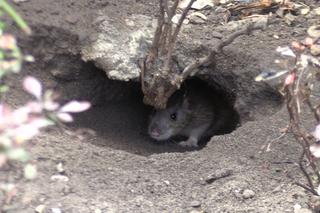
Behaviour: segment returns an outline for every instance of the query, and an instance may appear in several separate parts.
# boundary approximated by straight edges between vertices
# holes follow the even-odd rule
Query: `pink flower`
[[[45,109],[49,111],[54,111],[58,109],[59,108],[59,104],[51,100],[45,100],[43,104]]]
[[[320,124],[318,124],[315,129],[313,133],[312,134],[317,141],[319,141],[320,139]]]
[[[28,76],[24,79],[23,84],[23,86],[26,91],[31,94],[35,96],[38,100],[41,99],[42,93],[42,86],[40,82],[35,78],[30,76]]]
[[[314,145],[313,143],[310,147],[310,151],[314,157],[319,158],[320,158],[320,144],[316,143]]]
[[[32,101],[30,103],[29,101],[26,105],[26,107],[31,111],[29,112],[36,113],[40,113],[42,112],[42,108],[43,108],[41,103]]]
[[[0,154],[0,168],[5,164],[7,160],[7,156],[3,154]]]
[[[29,124],[25,124],[27,125],[22,125],[17,128],[13,130],[12,135],[14,139],[17,143],[22,143],[28,140],[29,140],[39,133],[39,128],[35,125]]]
[[[0,124],[4,122],[7,117],[12,114],[12,111],[9,106],[8,106],[4,104],[0,104]]]
[[[71,101],[69,102],[62,107],[61,108],[59,111],[59,112],[63,112],[76,113],[84,111],[90,108],[91,104],[89,102],[83,101],[82,102],[76,101]]]
[[[57,114],[57,116],[61,121],[66,122],[72,122],[73,120],[72,116],[70,114],[61,112]]]
[[[12,116],[7,116],[7,121],[12,124],[15,125],[19,125],[24,123],[28,120],[30,111],[31,110],[27,107],[21,107],[17,109],[10,115]]]
[[[16,46],[16,39],[11,35],[6,34],[2,36],[0,36],[0,48],[5,49],[14,49]]]
[[[45,118],[41,117],[36,117],[38,118],[31,118],[28,123],[28,125],[30,125],[34,127],[39,129],[50,125],[54,124],[53,122]]]
[[[289,85],[294,83],[295,79],[295,73],[292,73],[288,75],[285,80],[285,85]]]

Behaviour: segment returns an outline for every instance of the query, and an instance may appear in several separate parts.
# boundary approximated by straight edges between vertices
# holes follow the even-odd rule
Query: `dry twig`
[[[214,62],[215,55],[221,52],[225,46],[229,45],[238,37],[242,35],[248,35],[254,31],[254,30],[263,29],[267,26],[268,22],[264,20],[260,22],[254,22],[250,23],[241,29],[218,41],[208,56],[196,60],[185,68],[183,71],[176,70],[172,60],[173,54],[176,46],[176,42],[183,23],[192,5],[197,0],[191,0],[185,9],[184,9],[178,22],[174,29],[173,28],[172,19],[176,13],[179,0],[175,0],[171,8],[169,5],[168,0],[160,0],[160,14],[158,20],[158,25],[156,29],[154,37],[149,53],[143,61],[140,61],[141,73],[141,80],[142,90],[144,94],[144,102],[157,108],[164,108],[168,99],[181,85],[186,78],[193,75],[197,72],[199,67],[209,65]]]

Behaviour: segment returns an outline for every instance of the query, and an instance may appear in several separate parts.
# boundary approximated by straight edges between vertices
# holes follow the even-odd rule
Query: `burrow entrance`
[[[56,87],[62,95],[62,101],[66,101],[71,99],[88,100],[93,103],[92,109],[76,116],[76,120],[71,126],[77,128],[88,130],[92,130],[96,133],[87,137],[89,142],[102,147],[106,146],[113,149],[117,149],[141,155],[148,155],[156,153],[171,152],[182,152],[200,149],[204,147],[211,137],[203,137],[199,143],[199,148],[185,148],[178,145],[178,142],[186,138],[180,137],[175,137],[167,141],[159,142],[152,139],[147,133],[149,117],[153,107],[142,104],[143,95],[141,91],[139,82],[127,82],[112,80],[108,79],[103,71],[94,66],[92,62],[84,63],[79,56],[59,55],[54,57],[48,65],[48,72],[55,80],[58,86]],[[230,110],[229,113],[236,115],[229,118],[226,122],[223,128],[218,131],[216,135],[228,134],[235,130],[237,126],[241,123],[239,112],[234,108],[237,98],[237,94],[232,90],[226,88],[225,85],[221,84],[223,76],[218,79],[214,76],[200,75],[198,78],[205,84],[210,85],[211,93],[207,98],[213,98],[221,102],[221,104]],[[224,80],[230,79],[234,81],[230,76],[226,76]],[[273,94],[271,89],[267,95]]]
[[[152,108],[143,104],[143,95],[140,89],[140,85],[138,81],[125,82],[108,79],[104,72],[96,67],[93,62],[85,62],[81,60],[81,56],[77,54],[77,50],[73,50],[76,54],[69,52],[70,48],[63,51],[52,44],[53,38],[40,36],[25,42],[24,46],[33,50],[32,53],[41,62],[35,66],[31,65],[29,68],[31,74],[38,76],[51,87],[55,88],[61,95],[61,102],[73,99],[90,101],[94,106],[88,111],[76,116],[76,120],[70,127],[89,130],[93,130],[96,134],[90,134],[86,139],[86,141],[97,145],[125,151],[141,155],[148,155],[156,153],[171,152],[183,152],[195,149],[189,149],[181,147],[176,143],[183,138],[174,138],[166,142],[157,142],[150,138],[147,132],[149,115]],[[228,72],[224,72],[222,65],[225,64],[226,69],[233,64],[229,63],[230,55],[218,60],[222,63],[216,67],[219,69],[206,70],[198,76],[204,83],[210,85],[211,91],[211,98],[215,97],[233,113],[237,115],[226,121],[229,125],[217,132],[217,134],[228,134],[235,130],[240,123],[244,124],[245,121],[257,119],[257,115],[267,116],[264,109],[268,109],[272,113],[279,110],[281,103],[281,97],[278,92],[266,85],[251,84],[253,77],[246,74],[240,77]],[[77,38],[65,35],[66,36],[59,36],[65,39],[55,41],[58,43],[63,40],[66,43],[76,45]],[[210,138],[206,137],[201,140],[200,147],[204,147]],[[56,35],[67,34],[64,32],[57,31],[50,35]],[[231,55],[236,58],[237,54]]]
[[[180,137],[175,137],[167,141],[158,142],[150,138],[147,131],[152,107],[142,104],[143,95],[141,91],[139,82],[125,82],[108,79],[102,70],[96,68],[92,62],[84,63],[79,56],[72,56],[63,54],[53,57],[51,62],[46,67],[48,68],[47,73],[49,73],[56,83],[55,89],[61,94],[61,101],[64,102],[71,99],[84,100],[88,100],[94,105],[91,110],[77,115],[75,122],[70,126],[86,130],[93,130],[96,134],[88,136],[89,142],[101,146],[106,146],[142,155],[147,155],[155,153],[170,152],[182,152],[195,149],[179,147],[178,142],[186,138]],[[226,125],[216,133],[220,135],[232,132],[240,121],[236,111],[231,107],[235,99],[234,95],[225,91],[216,84],[212,84],[211,97],[220,100],[222,105],[229,109],[231,114],[235,114],[232,120],[226,120]],[[199,144],[201,149],[211,138],[207,136],[202,138]],[[204,84],[208,84],[205,77],[201,78]]]

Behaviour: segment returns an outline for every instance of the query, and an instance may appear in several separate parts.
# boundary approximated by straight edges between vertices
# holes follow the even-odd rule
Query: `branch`
[[[317,192],[309,187],[305,185],[298,182],[293,183],[303,188],[308,191],[317,196],[319,196]]]
[[[158,23],[157,26],[152,43],[147,59],[146,64],[148,64],[152,63],[157,56],[161,38],[163,27],[165,20],[165,13],[164,4],[163,0],[160,0],[160,15],[158,19]]]
[[[192,5],[196,0],[191,0],[187,6],[184,10],[173,33],[174,34],[170,33],[169,35],[169,39],[168,48],[167,58],[164,66],[164,70],[170,70],[171,66],[172,57],[173,51],[175,48],[175,46],[178,34],[179,33],[184,20],[185,20],[186,16]],[[173,7],[172,9],[174,9]]]
[[[225,38],[219,41],[216,45],[211,51],[209,55],[203,58],[197,60],[189,65],[183,70],[182,75],[179,80],[182,81],[191,75],[191,76],[195,74],[197,68],[204,65],[210,64],[213,60],[216,54],[222,51],[224,47],[230,44],[238,37],[242,35],[248,35],[252,33],[253,31],[261,29],[265,29],[268,23],[268,19],[264,22],[254,22],[250,23],[242,29],[231,34]]]
[[[164,6],[165,12],[167,15],[167,19],[164,24],[165,24],[160,40],[160,55],[161,55],[165,54],[167,41],[169,44],[170,40],[168,39],[170,39],[172,31],[172,21],[171,21],[174,15],[178,5],[179,1],[180,0],[175,0],[174,5],[170,9],[168,5],[168,0],[165,0],[164,2]]]
[[[187,6],[184,10],[178,22],[177,27],[176,27],[172,38],[174,42],[176,40],[178,33],[179,33],[184,20],[185,20],[186,17],[188,12],[191,8],[191,7],[196,0],[191,0]]]
[[[301,184],[297,183],[296,184],[302,187],[316,195],[318,195],[318,193],[314,190],[314,186],[312,182],[311,178],[305,169],[303,165],[303,159],[305,155],[305,147],[303,147],[303,150],[301,155],[299,159],[299,165],[300,169],[303,173],[307,180],[309,185],[309,187],[305,186]]]

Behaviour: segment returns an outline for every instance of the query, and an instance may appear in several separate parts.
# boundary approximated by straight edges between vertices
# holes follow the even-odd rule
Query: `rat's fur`
[[[173,95],[169,100],[166,109],[156,111],[152,116],[149,125],[148,131],[150,136],[158,141],[170,139],[171,137],[179,135],[189,137],[186,141],[181,142],[180,145],[185,146],[197,146],[200,138],[206,136],[211,136],[217,134],[225,125],[234,113],[226,104],[226,102],[216,97],[213,89],[209,87],[206,83],[198,79],[187,80],[184,86],[185,88],[173,94]]]

